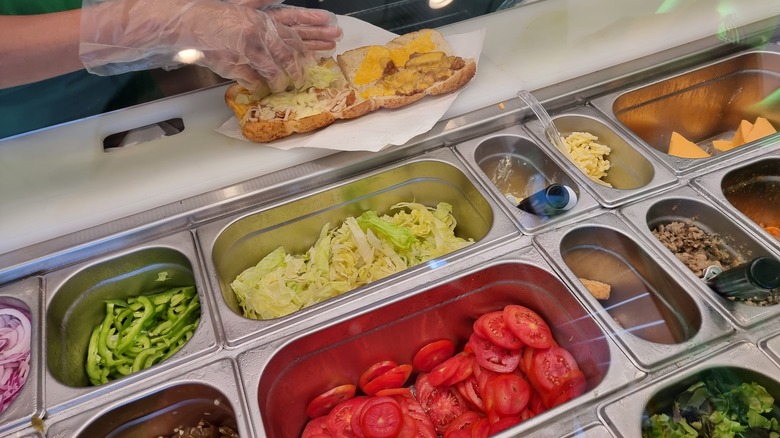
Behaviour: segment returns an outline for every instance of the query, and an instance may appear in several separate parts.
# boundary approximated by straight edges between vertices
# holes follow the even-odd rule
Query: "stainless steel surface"
[[[207,257],[206,262],[212,289],[221,294],[217,309],[226,328],[228,344],[234,344],[281,326],[289,326],[292,321],[317,315],[345,300],[358,299],[400,277],[430,271],[438,263],[445,263],[454,257],[473,251],[479,246],[518,233],[512,223],[494,207],[494,203],[482,195],[475,182],[450,150],[443,149],[392,167],[351,179],[290,201],[251,211],[238,217],[231,217],[203,226],[197,230],[198,239]],[[373,209],[384,215],[395,203],[415,201],[434,207],[438,202],[447,202],[453,206],[453,214],[457,221],[456,236],[474,239],[475,244],[444,257],[432,264],[423,264],[281,318],[259,321],[243,317],[230,284],[242,271],[255,264],[277,247],[282,246],[290,253],[303,252],[314,244],[323,226],[327,223],[337,226],[348,216],[359,216],[364,210]]]
[[[764,387],[777,400],[780,396],[780,383],[777,379],[780,374],[780,369],[752,343],[738,343],[718,353],[713,352],[695,363],[643,384],[637,387],[619,399],[600,408],[600,413],[605,417],[607,425],[618,432],[617,437],[633,438],[641,436],[641,418],[647,414],[657,412],[670,404],[674,396],[686,389],[697,380],[700,373],[709,370],[718,370],[730,375],[737,380],[749,383],[754,381]]]
[[[454,336],[461,344],[476,313],[512,302],[528,304],[552,322],[556,339],[575,354],[588,378],[587,393],[497,436],[504,438],[520,433],[535,437],[636,437],[643,409],[656,390],[685,379],[705,366],[739,367],[778,376],[780,338],[773,318],[778,310],[733,309],[716,297],[649,233],[649,224],[696,210],[703,225],[739,235],[748,251],[780,254],[780,244],[728,202],[721,182],[737,185],[731,178],[759,161],[780,159],[777,142],[772,139],[682,171],[619,123],[609,107],[586,105],[607,98],[689,70],[722,49],[691,56],[689,46],[534,92],[572,129],[583,125],[603,139],[614,135],[620,167],[614,182],[627,188],[606,191],[590,182],[543,141],[535,141],[530,112],[516,100],[444,121],[406,145],[376,153],[340,153],[0,256],[0,296],[21,299],[33,312],[35,336],[31,376],[17,403],[0,416],[0,436],[39,436],[29,424],[40,415],[50,437],[92,436],[119,433],[147,436],[134,427],[148,421],[152,438],[174,423],[173,410],[194,419],[211,399],[219,400],[214,415],[234,417],[242,437],[279,436],[280,431],[300,432],[307,399],[337,378],[351,378],[379,355],[392,354],[406,361],[427,335]],[[314,240],[322,224],[368,208],[384,209],[410,195],[425,203],[447,200],[453,204],[462,234],[478,241],[472,246],[278,320],[256,321],[240,317],[225,285],[231,275],[250,265],[276,244],[291,242],[304,249]],[[83,329],[93,324],[104,297],[123,296],[149,282],[162,265],[178,281],[197,285],[203,308],[196,336],[177,355],[154,367],[99,387],[83,387]],[[544,223],[531,223],[510,205],[485,173],[492,154],[508,153],[547,178],[555,175],[577,187],[581,199],[574,211]],[[616,314],[628,328],[638,323],[619,314],[632,305],[620,297],[638,297],[641,288],[669,304],[660,312],[675,333],[644,332],[644,340],[612,319]],[[624,275],[616,285],[613,315],[582,286],[578,274],[613,280],[607,266],[622,266]],[[246,252],[236,242],[245,238],[259,242]]]
[[[534,237],[536,243],[560,269],[580,298],[590,306],[591,312],[599,317],[643,369],[651,369],[691,353],[694,347],[717,341],[735,330],[709,303],[698,296],[687,291],[692,287],[687,279],[675,277],[659,263],[657,254],[650,248],[644,248],[634,239],[628,226],[612,213],[605,213],[565,229],[548,232]],[[579,278],[605,282],[612,286],[612,294],[606,302],[597,301],[585,288]]]
[[[606,119],[590,107],[584,106],[553,114],[554,121],[564,138],[573,132],[588,132],[598,137],[597,142],[610,147],[611,151],[606,158],[611,162],[603,181],[611,184],[613,187],[607,187],[592,181],[547,141],[542,125],[538,120],[531,120],[526,125],[527,129],[555,156],[591,189],[595,197],[603,207],[612,208],[626,203],[639,197],[665,189],[677,183],[677,179],[669,170],[640,147],[636,146],[636,142],[625,136]]]
[[[549,153],[519,126],[510,127],[489,135],[476,138],[456,145],[455,149],[475,172],[484,188],[489,191],[506,212],[516,221],[525,233],[532,234],[544,228],[576,220],[580,216],[597,208],[598,204],[589,192],[585,191],[577,180],[573,178],[557,162],[550,158]],[[578,201],[574,208],[559,215],[544,217],[531,214],[517,208],[504,195],[511,194],[516,197],[526,197],[552,183],[558,183],[569,186],[577,193]],[[504,167],[502,172],[497,171],[499,167]]]
[[[758,115],[765,117],[776,126],[780,123],[780,115],[775,104],[761,102],[766,99],[771,99],[770,94],[780,86],[780,49],[774,44],[763,49],[751,51],[704,64],[628,90],[622,90],[594,100],[593,104],[613,120],[632,134],[678,174],[684,174],[712,163],[740,156],[747,150],[765,145],[778,139],[776,135],[721,153],[712,148],[712,140],[725,138],[730,139],[742,119],[748,119],[752,124]],[[669,143],[673,130],[714,154],[710,158],[700,159],[679,158],[668,155]]]
[[[31,330],[29,372],[26,383],[13,402],[0,416],[0,437],[6,432],[30,423],[33,417],[38,417],[42,415],[41,385],[39,379],[41,356],[40,316],[42,312],[39,293],[41,287],[39,278],[31,277],[0,288],[0,307],[11,306],[27,310],[31,317]]]
[[[587,404],[645,377],[643,373],[631,365],[595,320],[557,277],[527,241],[518,241],[495,249],[492,259],[461,260],[459,274],[402,293],[392,284],[384,294],[390,299],[382,305],[352,313],[326,323],[316,330],[288,338],[271,346],[262,346],[239,354],[239,361],[248,391],[249,411],[260,413],[266,436],[273,437],[297,436],[305,425],[307,400],[330,387],[355,381],[368,366],[380,360],[395,360],[399,363],[408,363],[418,348],[432,340],[448,336],[461,348],[471,331],[473,322],[481,312],[499,309],[510,303],[526,305],[539,313],[550,325],[556,340],[574,356],[587,378],[587,393],[510,429],[502,436],[514,436],[537,425],[548,424],[555,418],[585,409]]]
[[[751,233],[758,235],[760,239],[767,241],[776,251],[780,251],[780,241],[764,230],[756,221],[766,221],[765,226],[771,225],[780,226],[780,204],[772,201],[780,195],[780,182],[777,177],[780,173],[780,143],[777,143],[766,153],[727,167],[716,168],[711,172],[691,180],[691,184],[699,189],[723,209],[728,214],[744,225]]]
[[[82,264],[45,275],[42,279],[46,285],[44,294],[46,307],[42,332],[46,334],[43,350],[45,371],[46,409],[49,413],[72,407],[74,403],[133,384],[158,372],[216,350],[217,346],[210,299],[203,281],[192,235],[188,232],[181,232],[138,247],[130,247]],[[85,369],[86,351],[92,329],[101,322],[105,314],[104,300],[158,292],[177,286],[195,286],[198,292],[201,308],[200,322],[192,338],[173,356],[152,367],[100,386],[90,386]]]
[[[721,190],[728,202],[754,222],[762,226],[780,226],[780,208],[776,207],[780,204],[780,159],[765,159],[752,164],[735,169],[725,175],[721,182]]]
[[[759,307],[723,298],[713,291],[655,237],[652,232],[657,226],[675,221],[691,221],[701,229],[709,233],[716,233],[723,239],[724,247],[733,255],[745,261],[762,256],[777,258],[776,252],[747,231],[743,224],[725,215],[723,211],[706,200],[690,187],[684,187],[623,207],[620,211],[646,241],[648,245],[655,247],[665,256],[665,262],[676,267],[680,274],[689,278],[699,292],[710,300],[736,323],[743,327],[747,327],[777,316],[780,312],[780,305],[765,307]]]
[[[119,390],[102,403],[91,403],[88,408],[74,415],[62,414],[53,416],[55,420],[47,430],[47,436],[53,438],[133,437],[149,437],[170,436],[176,427],[196,425],[200,419],[206,419],[212,424],[231,427],[242,436],[252,436],[249,424],[250,417],[243,414],[241,392],[235,362],[230,358],[203,364],[194,369],[160,373],[158,381],[147,380],[136,386]]]

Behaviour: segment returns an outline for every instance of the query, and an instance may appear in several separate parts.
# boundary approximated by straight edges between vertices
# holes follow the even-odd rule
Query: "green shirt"
[[[38,82],[4,89],[0,89],[0,139],[18,134],[72,121],[163,97],[154,80],[148,72],[135,72],[112,76],[98,76],[82,70]],[[81,7],[82,0],[0,0],[0,15],[28,15],[64,11]]]

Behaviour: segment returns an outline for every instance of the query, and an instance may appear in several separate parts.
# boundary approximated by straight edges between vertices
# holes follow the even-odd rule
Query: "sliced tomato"
[[[453,437],[460,437],[462,432],[466,432],[466,434],[461,436],[467,437],[471,437],[471,430],[473,426],[481,417],[474,411],[466,411],[452,421],[445,431],[443,435],[446,438]]]
[[[435,386],[451,385],[464,380],[473,374],[473,370],[474,358],[472,354],[461,352],[456,355],[448,359],[434,368],[429,375],[430,383]]]
[[[497,346],[490,341],[478,335],[473,333],[468,341],[472,346],[477,363],[482,367],[495,372],[507,373],[513,371],[517,366],[520,360],[520,352],[516,350],[508,350],[502,347]]]
[[[499,374],[488,381],[489,388],[487,392],[491,400],[490,404],[492,408],[498,415],[502,417],[519,415],[527,406],[531,396],[531,388],[525,380],[514,374]]]
[[[311,400],[307,407],[306,413],[311,418],[315,418],[326,415],[338,404],[355,396],[356,386],[352,384],[347,384],[335,387],[317,396]]]
[[[527,408],[521,412],[519,416],[521,420],[521,421],[525,421],[535,416],[536,414],[531,410]]]
[[[456,384],[455,387],[464,398],[466,400],[476,409],[484,413],[484,406],[479,387],[477,376],[473,375],[467,379]]]
[[[393,388],[385,389],[377,391],[374,395],[377,396],[396,396],[396,395],[409,397],[413,397],[413,395],[410,388],[406,387],[402,387],[400,388]]]
[[[501,347],[511,350],[519,350],[525,344],[505,325],[503,311],[487,312],[480,316],[473,325],[474,332]]]
[[[529,375],[533,362],[533,357],[535,353],[536,349],[528,346],[527,346],[522,349],[521,357],[521,361],[519,365],[520,370],[526,375]]]
[[[356,408],[367,402],[368,397],[364,396],[358,396],[345,401],[335,406],[327,416],[327,426],[329,431],[332,436],[337,438],[354,436],[351,426],[352,416]]]
[[[541,349],[550,348],[553,344],[553,339],[551,331],[546,322],[535,312],[523,306],[517,305],[509,305],[504,308],[503,313],[504,321],[509,330],[515,334],[523,343],[532,347]]]
[[[472,426],[471,435],[472,438],[488,438],[490,431],[490,423],[486,418],[482,417]]]
[[[398,434],[396,438],[417,438],[418,434],[418,429],[417,420],[413,417],[404,413],[403,416],[403,421],[401,429]]]
[[[443,438],[471,438],[471,430],[469,429],[457,429],[455,430],[446,432],[443,434]]]
[[[536,415],[537,415],[547,410],[546,406],[542,399],[541,395],[535,390],[534,390],[529,401],[527,409],[528,409]]]
[[[411,374],[413,368],[411,364],[402,364],[404,365],[399,365],[387,371],[365,384],[362,388],[365,393],[369,395],[374,395],[377,391],[394,388],[399,388],[403,386]]]
[[[417,399],[413,398],[398,396],[394,396],[394,397],[401,407],[405,416],[413,418],[415,420],[417,427],[417,438],[436,438],[436,432],[432,423]]]
[[[429,374],[429,380],[432,386],[441,386],[446,382],[454,375],[458,368],[459,364],[455,356],[449,358],[433,368]]]
[[[494,435],[515,425],[520,423],[522,420],[517,417],[505,417],[490,425],[489,431],[489,435]]]
[[[421,403],[429,398],[433,391],[434,387],[430,382],[429,378],[429,374],[425,373],[420,373],[415,382],[414,387],[416,399]]]
[[[575,369],[570,372],[559,380],[559,384],[553,388],[545,399],[547,400],[546,404],[548,408],[560,405],[583,394],[586,388],[587,383],[584,375],[581,370]]]
[[[469,410],[468,404],[460,395],[454,387],[435,387],[426,400],[420,400],[420,403],[435,429],[441,435],[453,420],[462,414]]]
[[[373,397],[367,401],[360,411],[360,424],[362,431],[367,438],[385,438],[397,436],[401,430],[403,425],[403,416],[401,408],[398,402],[391,397]]]
[[[304,429],[302,434],[302,438],[312,438],[326,436],[332,436],[328,429],[327,422],[327,416],[321,416],[308,421]]]
[[[359,386],[362,390],[366,384],[375,379],[386,372],[398,366],[396,362],[388,360],[378,362],[369,367],[366,371],[362,373],[359,379]]]
[[[479,392],[483,402],[485,401],[486,385],[487,381],[493,376],[500,374],[493,371],[486,369],[482,369],[479,375],[478,382]]]
[[[475,357],[473,353],[462,352],[458,354],[459,358],[459,364],[458,369],[454,375],[450,378],[447,384],[452,385],[465,380],[473,375],[473,370],[476,363]]]
[[[348,434],[348,436],[358,438],[367,438],[363,431],[362,426],[360,422],[362,410],[363,408],[372,397],[364,397],[363,402],[354,406],[352,414],[350,421],[350,426],[351,434]]]
[[[412,363],[415,368],[423,372],[429,372],[438,365],[454,355],[455,349],[455,345],[450,339],[444,339],[432,342],[422,347],[414,356]]]
[[[539,392],[543,394],[551,392],[556,386],[562,384],[562,380],[566,377],[574,370],[579,370],[578,366],[572,355],[566,350],[560,347],[553,347],[548,349],[536,351],[533,358],[532,369],[529,378]]]

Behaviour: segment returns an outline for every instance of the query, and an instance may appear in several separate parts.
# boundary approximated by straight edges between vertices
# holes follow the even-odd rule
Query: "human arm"
[[[0,16],[0,79],[0,89],[30,83],[79,70],[85,68],[79,58],[79,35],[80,9],[68,11],[36,15]]]
[[[321,24],[311,23],[309,16],[319,15],[335,22],[335,15],[326,12],[301,9],[292,15],[295,20],[281,10],[259,10],[252,4],[262,0],[243,0],[233,3],[214,0],[116,0],[98,3],[84,8],[82,14],[80,56],[89,71],[99,74],[113,74],[142,69],[157,68],[174,68],[186,60],[181,56],[187,54],[186,61],[207,67],[221,76],[237,80],[241,85],[252,88],[267,84],[273,92],[302,84],[308,67],[314,63],[312,48],[305,42],[313,39],[309,32],[329,27],[326,23]]]
[[[190,1],[162,0],[147,2],[123,0],[114,0],[104,5],[114,7],[113,11],[107,8],[90,10],[86,17],[98,18],[97,12],[104,26],[92,30],[109,29],[98,42],[93,32],[92,41],[110,48],[104,60],[93,60],[93,66],[99,66],[101,62],[112,62],[112,56],[124,50],[143,54],[142,46],[157,53],[167,50],[171,68],[177,65],[173,57],[179,49],[202,46],[204,35],[209,38],[208,45],[211,50],[195,63],[209,68],[224,77],[250,84],[265,78],[277,78],[281,87],[286,75],[299,75],[303,69],[301,62],[307,51],[331,51],[342,34],[334,15],[325,11],[286,7],[276,7],[280,0],[233,0],[226,2],[195,0]],[[42,80],[84,68],[83,60],[79,59],[81,10],[24,16],[0,16],[0,89]],[[242,55],[240,47],[224,48],[225,43],[229,38],[251,40],[248,46],[254,50],[246,55],[251,62],[237,65],[235,61]],[[219,24],[210,19],[216,16],[239,22],[245,27],[249,19],[249,27],[239,28],[242,33],[225,34]],[[160,35],[160,30],[172,30],[165,25],[175,25],[174,34]],[[125,71],[159,67],[148,63]],[[122,13],[131,10],[133,14],[130,18]],[[261,69],[257,64],[264,64],[271,68]],[[262,7],[268,13],[254,11]],[[119,47],[110,45],[119,42]]]

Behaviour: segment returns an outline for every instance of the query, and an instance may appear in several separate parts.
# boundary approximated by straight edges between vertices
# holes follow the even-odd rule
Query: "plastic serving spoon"
[[[569,152],[567,147],[564,143],[561,135],[548,113],[537,99],[529,92],[525,90],[520,90],[517,94],[519,98],[525,102],[531,109],[540,121],[549,140],[573,165],[575,161]],[[591,180],[599,184],[608,187],[612,186],[583,172]]]

